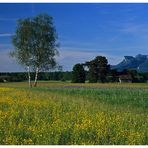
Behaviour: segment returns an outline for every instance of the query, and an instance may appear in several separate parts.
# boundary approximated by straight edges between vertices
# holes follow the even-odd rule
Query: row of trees
[[[53,72],[40,72],[40,74],[38,76],[38,80],[49,81],[49,80],[62,81],[71,81],[72,76],[72,72],[65,71],[65,72],[60,71],[57,71]],[[28,79],[28,74],[25,72],[19,72],[7,73],[9,72],[5,73],[3,72],[4,73],[0,73],[0,82],[16,82],[27,81]],[[33,77],[35,77],[35,73],[31,72],[30,71],[30,76]]]
[[[102,83],[107,82],[118,82],[119,80],[119,76],[124,75],[130,76],[132,78],[132,82],[146,82],[148,79],[148,73],[139,73],[135,70],[126,70],[126,69],[120,72],[115,69],[111,69],[109,64],[108,63],[107,58],[103,56],[98,56],[94,59],[81,64],[79,63],[75,65],[74,65],[72,73],[72,82],[75,83],[85,83],[86,79],[87,80],[91,83],[102,82]]]
[[[47,81],[51,80],[62,81],[69,81],[83,83],[86,81],[92,82],[90,80],[90,74],[88,70],[89,69],[84,68],[83,64],[75,64],[78,66],[74,66],[76,70],[75,69],[75,75],[73,70],[73,72],[69,71],[64,71],[46,72],[40,72],[39,77],[38,75],[38,80],[42,80]],[[120,80],[118,79],[120,75],[130,75],[132,78],[132,82],[146,82],[148,79],[148,73],[137,73],[137,71],[133,70],[125,70],[121,72],[115,71],[117,70],[112,70],[110,69],[106,76],[105,81],[106,82],[117,82]],[[6,73],[0,73],[0,82],[6,82],[4,81],[13,82],[27,81],[28,77],[28,74],[25,72],[18,72],[12,73],[8,72]],[[36,74],[32,72],[30,73],[31,77],[34,77],[35,75]],[[80,73],[77,71],[81,71]],[[77,76],[77,77],[74,76],[78,75]]]

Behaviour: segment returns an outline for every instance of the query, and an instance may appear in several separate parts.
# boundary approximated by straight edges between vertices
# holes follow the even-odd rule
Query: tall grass
[[[9,87],[0,87],[0,118],[1,116],[0,125],[0,144],[40,144],[46,144],[50,145],[59,144],[69,145],[73,144],[92,145],[117,144],[144,145],[148,144],[148,114],[147,110],[148,102],[148,91],[141,89],[132,90],[126,89],[98,89],[100,90],[92,89],[51,89],[50,85],[43,86],[31,90],[23,87],[22,83],[19,83],[21,87],[17,87],[13,84],[9,84]]]

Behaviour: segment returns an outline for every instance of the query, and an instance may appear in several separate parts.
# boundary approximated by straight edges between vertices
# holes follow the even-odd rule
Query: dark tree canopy
[[[13,45],[15,46],[15,50],[10,54],[15,57],[20,64],[26,67],[29,67],[31,70],[36,71],[36,75],[39,71],[43,71],[51,69],[56,67],[56,63],[55,56],[59,54],[58,53],[57,49],[58,47],[56,29],[55,31],[55,26],[53,25],[53,21],[52,17],[46,14],[39,14],[37,16],[19,20],[17,25],[16,32],[12,39]],[[37,74],[36,77],[37,79]]]
[[[88,78],[90,83],[96,83],[98,80],[98,76],[96,67],[93,63],[91,66],[89,66]]]
[[[82,64],[77,64],[75,65],[74,65],[72,73],[72,82],[75,83],[85,83],[85,79],[86,75],[85,77],[85,71]]]
[[[108,62],[106,58],[107,57],[101,56],[97,56],[94,60],[87,62],[86,63],[87,67],[88,65],[89,70],[89,74],[88,79],[89,77],[89,82],[95,82],[99,81],[101,82],[105,82],[106,78],[109,68]]]

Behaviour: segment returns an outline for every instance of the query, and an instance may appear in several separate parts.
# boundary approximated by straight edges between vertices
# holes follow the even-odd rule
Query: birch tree
[[[57,36],[55,28],[52,17],[46,14],[40,14],[36,16],[31,18],[22,19],[18,20],[18,22],[15,34],[12,38],[12,41],[15,48],[13,52],[11,52],[11,56],[16,58],[19,64],[20,64],[26,68],[28,72],[28,79],[30,88],[32,86],[31,82],[30,71],[35,72],[34,84],[32,85],[36,88],[37,84],[38,75],[40,71],[44,71],[55,68],[57,64],[56,61],[55,57],[59,54],[57,48],[58,50]]]

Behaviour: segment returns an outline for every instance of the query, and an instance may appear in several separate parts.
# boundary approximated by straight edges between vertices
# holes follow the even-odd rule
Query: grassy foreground
[[[0,144],[32,144],[41,145],[46,144],[50,145],[57,144],[71,145],[75,144],[98,145],[110,145],[114,144],[127,145],[147,145],[148,143],[148,84],[82,84],[75,84],[55,82],[49,82],[47,83],[43,82],[36,88],[30,89],[27,87],[27,83],[12,83],[0,84]]]

